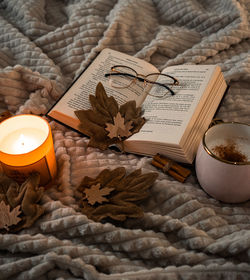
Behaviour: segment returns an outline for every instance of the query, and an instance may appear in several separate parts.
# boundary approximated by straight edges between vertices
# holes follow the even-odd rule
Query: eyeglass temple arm
[[[116,72],[118,73],[108,73],[104,75],[106,77],[114,75],[117,75],[128,76],[138,80],[141,82],[143,82],[146,80],[143,78],[139,77],[132,74],[126,73],[120,73]]]
[[[105,77],[112,76],[120,75],[123,76],[128,76],[134,78],[141,79],[139,80],[144,81],[144,79],[139,78],[134,75],[127,73],[122,73],[116,72],[118,73],[108,73],[104,74]]]

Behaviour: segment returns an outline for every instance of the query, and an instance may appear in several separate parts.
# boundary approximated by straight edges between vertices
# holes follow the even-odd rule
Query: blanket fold
[[[100,279],[104,280],[121,279],[250,279],[250,201],[239,204],[228,204],[217,201],[205,193],[198,184],[194,170],[185,183],[180,183],[152,166],[149,158],[130,154],[117,154],[111,151],[102,151],[88,147],[89,139],[49,119],[52,130],[59,173],[54,183],[44,194],[42,202],[45,212],[34,225],[15,234],[0,234],[0,279]],[[150,0],[135,1],[129,0],[96,0],[92,1],[78,0],[3,0],[0,4],[0,112],[8,110],[13,114],[30,113],[43,116],[73,81],[104,47],[108,47],[147,60],[161,70],[166,66],[180,64],[219,64],[230,87],[216,115],[225,121],[236,121],[250,123],[250,89],[249,85],[250,73],[250,0],[206,0],[202,1]],[[144,212],[144,217],[140,219],[129,219],[122,223],[96,223],[81,213],[74,193],[84,176],[95,177],[105,168],[113,169],[120,166],[125,167],[128,173],[139,168],[144,172],[159,172],[159,177],[150,189],[150,197],[140,204]]]

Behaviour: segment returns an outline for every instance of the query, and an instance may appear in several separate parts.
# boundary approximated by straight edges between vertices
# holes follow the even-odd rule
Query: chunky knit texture
[[[46,212],[33,226],[16,234],[0,234],[0,279],[100,279],[104,280],[119,279],[250,279],[250,202],[235,205],[221,203],[208,196],[199,186],[194,173],[183,185],[160,172],[157,180],[150,190],[152,196],[141,204],[146,215],[141,219],[130,219],[121,224],[95,223],[81,213],[74,197],[74,190],[85,175],[94,177],[105,168],[126,167],[128,172],[141,168],[143,172],[156,171],[151,165],[149,158],[132,155],[122,155],[87,147],[88,139],[50,120],[52,129],[58,167],[58,175],[53,186],[45,192],[42,202]],[[0,110],[9,110],[15,114],[26,113],[45,114],[82,70],[103,48],[108,47],[145,59],[161,69],[169,65],[184,64],[219,64],[230,87],[217,114],[224,121],[237,121],[250,123],[250,33],[249,24],[250,0],[137,0],[67,0],[3,0],[0,4]]]

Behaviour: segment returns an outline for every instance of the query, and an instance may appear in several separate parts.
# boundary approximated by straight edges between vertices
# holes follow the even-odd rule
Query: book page
[[[187,127],[191,125],[190,120],[195,117],[195,112],[206,88],[209,88],[208,84],[216,68],[216,65],[182,65],[178,66],[173,66],[169,67],[162,72],[177,78],[180,84],[179,86],[173,86],[172,89],[175,93],[175,95],[162,98],[158,98],[148,95],[143,103],[144,115],[146,122],[139,132],[130,137],[127,141],[144,141],[144,140],[161,143],[167,143],[173,146],[178,146]],[[154,87],[150,92],[153,94]]]
[[[145,92],[143,92],[143,83],[139,82],[132,86],[127,88],[119,89],[114,88],[110,85],[108,77],[105,77],[105,74],[110,72],[111,67],[115,65],[124,65],[133,68],[137,73],[145,75],[154,72],[159,72],[155,67],[147,62],[129,55],[116,51],[107,48],[102,51],[90,65],[71,86],[60,100],[54,105],[47,115],[48,115],[74,128],[78,125],[71,122],[75,119],[78,120],[74,112],[75,110],[90,109],[89,96],[90,94],[95,95],[95,90],[98,83],[102,83],[108,96],[114,96],[119,105],[123,104],[130,100],[135,100],[138,107],[142,103],[145,97]],[[67,121],[67,116],[69,117],[69,121]]]

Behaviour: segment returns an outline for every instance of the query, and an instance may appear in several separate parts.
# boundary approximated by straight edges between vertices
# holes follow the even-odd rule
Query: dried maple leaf
[[[114,220],[123,221],[128,217],[134,218],[143,217],[143,211],[138,203],[149,196],[148,190],[157,178],[158,174],[154,172],[142,174],[140,169],[138,169],[126,176],[126,170],[124,167],[120,167],[113,170],[106,169],[100,172],[100,173],[96,178],[92,178],[85,176],[77,189],[80,197],[80,203],[81,211],[90,218],[96,221],[100,221],[108,217]],[[105,188],[114,189],[110,193],[107,201],[104,201],[102,204],[93,206],[88,203],[83,195],[85,189],[98,184]]]
[[[90,137],[89,146],[98,148],[102,150],[106,150],[110,146],[121,142],[133,134],[139,131],[145,122],[145,119],[141,117],[142,112],[140,107],[136,107],[136,102],[133,100],[124,104],[119,107],[117,102],[112,96],[108,97],[102,84],[98,83],[96,89],[95,96],[90,94],[89,98],[92,109],[75,111],[76,116],[80,121],[79,130],[86,135]],[[123,120],[118,120],[118,112]],[[115,128],[111,126],[109,126],[114,124]],[[118,122],[118,125],[114,121]]]
[[[0,229],[4,229],[8,231],[9,231],[9,226],[15,225],[19,223],[21,220],[22,219],[17,216],[20,215],[21,211],[19,211],[20,207],[20,205],[19,205],[11,211],[10,210],[10,206],[5,204],[6,203],[2,200],[0,203]]]
[[[25,216],[24,220],[25,222],[22,228],[26,228],[31,226],[44,212],[44,208],[40,205],[39,206],[39,201],[40,201],[44,192],[44,188],[40,186],[39,187],[40,178],[40,174],[38,173],[32,173],[21,186],[20,189],[26,189],[24,196],[21,203],[22,212],[23,212]]]
[[[32,173],[26,180],[23,184],[20,185],[12,179],[4,175],[0,175],[0,201],[9,207],[9,209],[12,209],[13,215],[20,209],[20,217],[21,221],[17,224],[11,227],[11,231],[15,232],[23,228],[29,227],[44,213],[44,209],[39,203],[44,191],[43,187],[39,186],[40,178],[40,173]],[[4,229],[4,227],[0,226],[0,229]]]
[[[119,111],[116,116],[113,119],[114,124],[108,123],[106,123],[106,127],[105,129],[109,132],[108,137],[111,138],[118,137],[121,141],[122,137],[128,137],[133,134],[129,131],[133,128],[132,121],[125,122],[124,118],[121,115]]]
[[[93,185],[89,188],[86,188],[84,191],[84,192],[86,196],[87,201],[88,199],[89,204],[93,205],[97,202],[101,204],[102,202],[107,201],[109,200],[103,196],[110,194],[110,192],[115,188],[99,188],[101,187],[100,182],[99,184]]]

